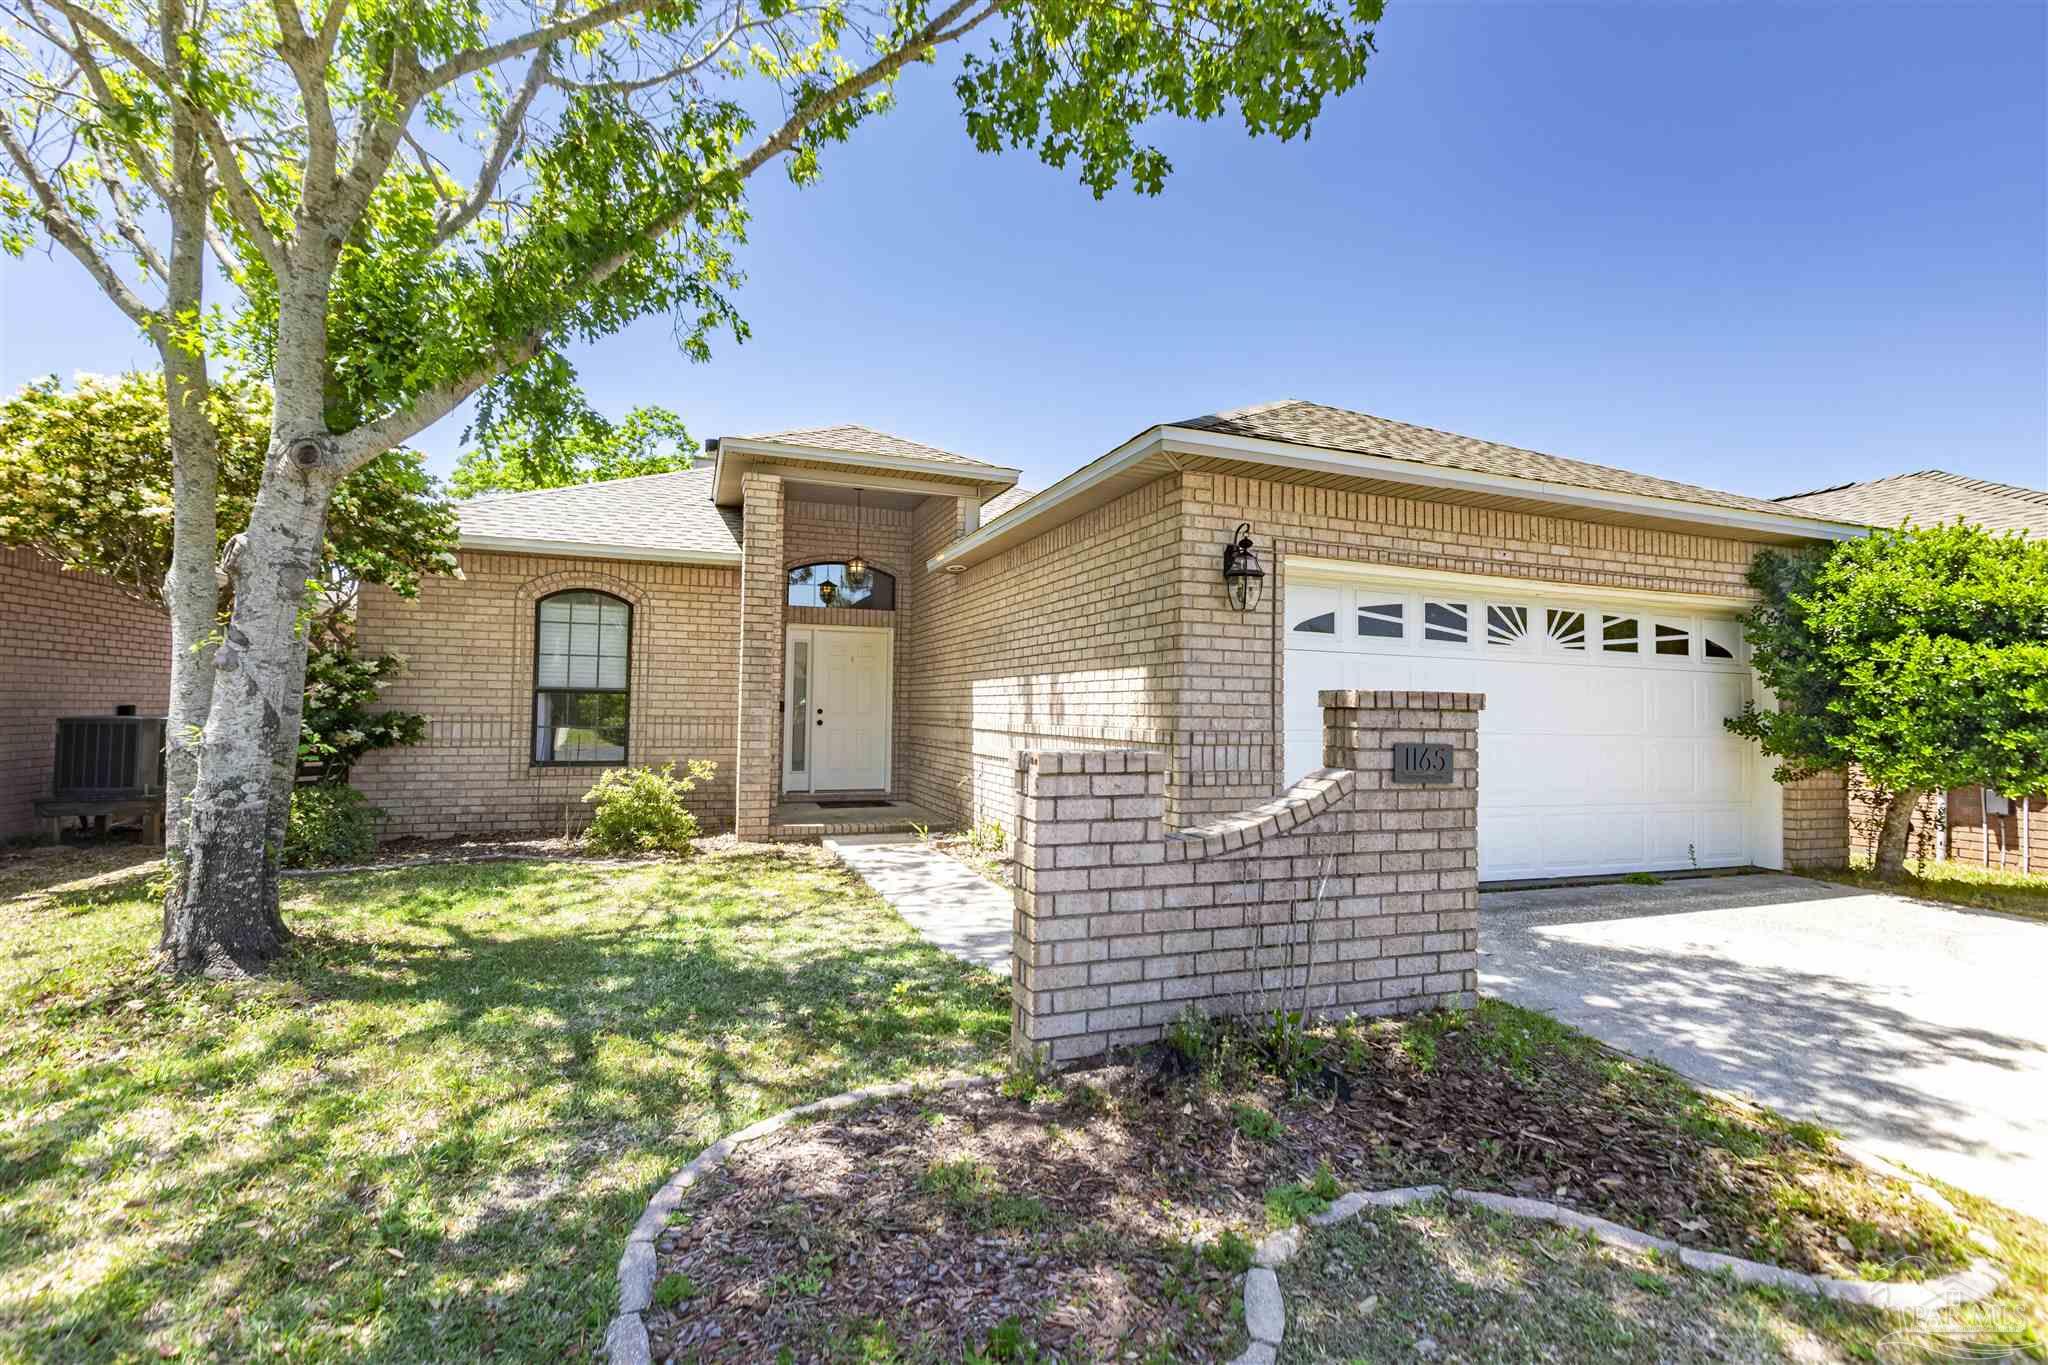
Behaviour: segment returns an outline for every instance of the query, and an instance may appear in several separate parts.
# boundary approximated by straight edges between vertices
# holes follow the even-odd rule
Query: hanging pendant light
[[[856,550],[854,556],[846,562],[844,577],[845,587],[851,591],[858,592],[866,587],[869,579],[869,570],[861,552],[861,490],[856,488]]]

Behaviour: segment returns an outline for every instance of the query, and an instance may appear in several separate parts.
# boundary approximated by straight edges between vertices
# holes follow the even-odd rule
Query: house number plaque
[[[1453,747],[1447,744],[1397,743],[1392,746],[1392,780],[1398,784],[1449,784],[1453,777]]]

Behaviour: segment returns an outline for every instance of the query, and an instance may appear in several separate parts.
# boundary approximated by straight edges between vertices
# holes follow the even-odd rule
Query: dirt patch
[[[1022,1105],[988,1090],[888,1101],[796,1126],[743,1149],[697,1190],[659,1246],[655,1309],[646,1316],[654,1355],[711,1360],[961,1359],[969,1353],[1028,1342],[1061,1358],[1226,1359],[1242,1347],[1234,1269],[1202,1257],[1190,1240],[1256,1213],[1238,1181],[1205,1186],[1200,1173],[1232,1158],[1226,1149],[1201,1162],[1179,1161],[1173,1147],[1148,1142],[1071,1089],[1060,1104]]]
[[[1835,1152],[1824,1132],[1698,1093],[1663,1069],[1614,1054],[1538,1015],[1489,1002],[1478,1011],[1307,1032],[1288,1043],[1294,1085],[1277,1078],[1255,1030],[1216,1027],[1190,1052],[1161,1045],[1129,1065],[1059,1077],[1026,1101],[988,1090],[888,1101],[804,1124],[742,1149],[698,1189],[660,1245],[657,1306],[647,1319],[657,1358],[750,1359],[952,1359],[1010,1340],[1062,1358],[1227,1359],[1243,1346],[1235,1277],[1251,1240],[1320,1207],[1337,1190],[1434,1183],[1541,1196],[1688,1244],[1830,1275],[1936,1274],[1968,1263],[1967,1229],[1946,1214]]]

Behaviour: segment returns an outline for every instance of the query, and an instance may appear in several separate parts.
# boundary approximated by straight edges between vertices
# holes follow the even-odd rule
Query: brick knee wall
[[[1166,758],[1153,751],[1026,751],[1015,758],[1018,824],[1012,1048],[1065,1062],[1156,1039],[1183,1009],[1235,1014],[1283,1004],[1322,1015],[1385,1014],[1476,1002],[1478,718],[1484,697],[1462,692],[1324,692],[1327,767],[1280,797],[1222,819],[1172,833],[1164,829]],[[1397,785],[1391,778],[1391,746],[1406,742],[1452,745],[1454,778],[1447,785]]]

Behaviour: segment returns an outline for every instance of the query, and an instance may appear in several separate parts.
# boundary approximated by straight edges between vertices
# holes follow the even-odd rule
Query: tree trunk
[[[303,697],[307,584],[317,573],[333,479],[325,465],[302,466],[295,455],[310,444],[317,457],[325,436],[273,439],[263,484],[231,567],[236,597],[227,630],[215,654],[213,694],[201,745],[199,771],[186,816],[184,884],[170,918],[167,948],[171,965],[179,971],[234,975],[256,972],[281,953],[289,934],[277,907],[277,864]]]
[[[1906,789],[1892,794],[1885,811],[1876,842],[1875,861],[1877,871],[1883,876],[1896,877],[1904,875],[1909,854],[1911,817],[1925,792],[1920,789]]]
[[[198,742],[212,698],[214,636],[220,604],[216,564],[218,540],[218,441],[208,409],[210,385],[203,341],[184,329],[200,314],[206,271],[207,165],[188,111],[179,105],[172,109],[171,172],[166,204],[172,229],[163,321],[153,330],[163,368],[172,464],[173,539],[171,565],[163,590],[171,621],[170,693],[167,712],[164,841],[171,878],[165,900],[160,950],[171,949],[173,909],[181,897],[184,862],[181,846],[186,809],[199,772]],[[176,53],[176,35],[183,23],[182,4],[169,3],[162,14],[167,52]]]

